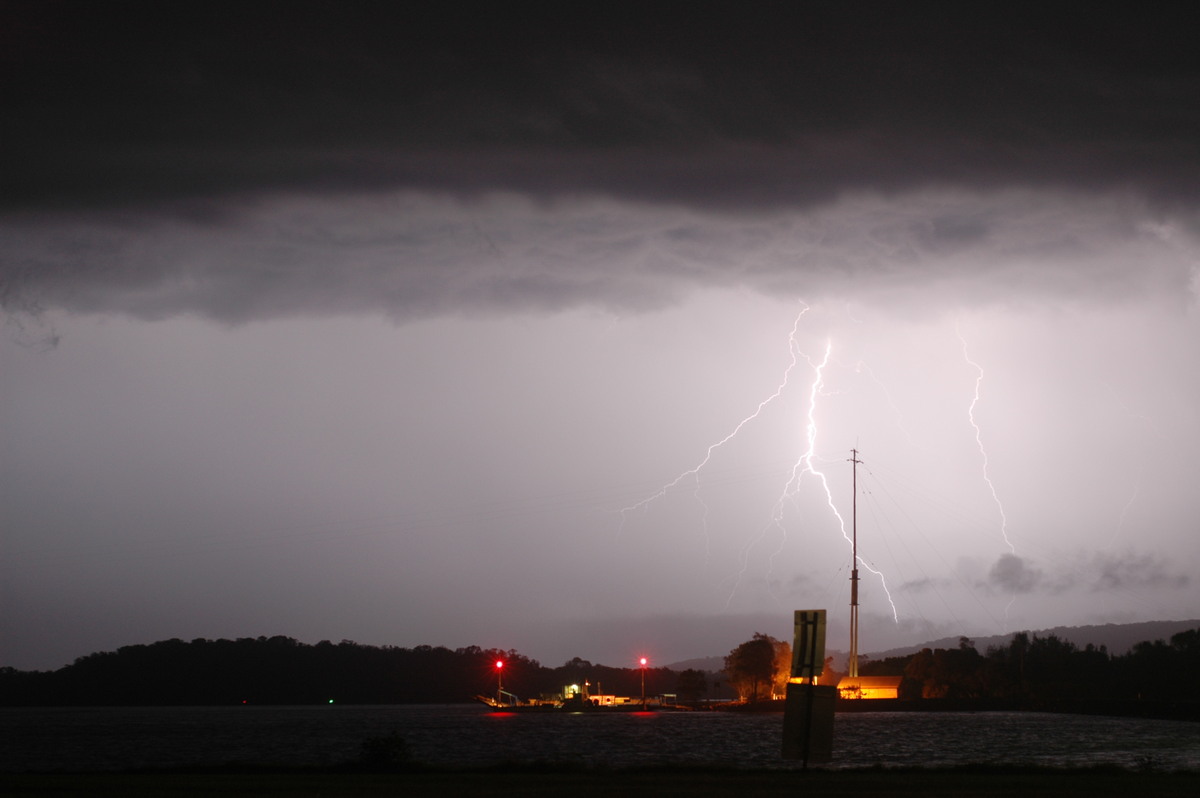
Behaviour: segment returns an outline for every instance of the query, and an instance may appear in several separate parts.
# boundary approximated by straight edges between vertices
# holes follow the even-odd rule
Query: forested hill
[[[1139,643],[1160,640],[1166,641],[1179,632],[1200,628],[1200,619],[1180,621],[1161,621],[1048,628],[1028,632],[1043,638],[1052,636],[1082,649],[1090,645],[1097,648],[1105,648],[1110,654],[1121,655],[1130,651]],[[949,637],[913,646],[899,647],[885,651],[869,652],[869,658],[880,659],[913,654],[923,649],[953,648],[958,645],[960,637]],[[1014,632],[1002,635],[970,638],[981,653],[990,648],[1002,648],[1010,645]]]
[[[553,669],[512,651],[422,646],[411,648],[365,646],[349,641],[308,645],[284,636],[217,640],[169,640],[88,655],[56,671],[28,672],[0,667],[0,706],[204,705],[349,703],[354,704],[455,703],[503,690],[524,698],[560,694],[566,685],[587,685],[592,694],[639,696],[643,679],[646,696],[675,692],[683,702],[730,696],[728,689],[750,702],[783,695],[792,655],[788,643],[756,633],[753,638],[730,652],[720,676],[695,669],[605,667],[577,658]],[[1126,653],[1114,655],[1103,646],[1079,647],[1054,635],[1016,633],[1005,646],[989,646],[982,653],[965,637],[946,647],[925,648],[913,654],[871,659],[859,664],[862,676],[900,676],[900,699],[1001,699],[1019,706],[1055,699],[1189,702],[1200,718],[1200,627],[1139,644]]]
[[[601,683],[605,691],[634,696],[641,690],[641,671],[600,666],[577,658],[557,668],[548,668],[514,651],[486,650],[475,646],[454,650],[426,645],[413,648],[367,646],[348,641],[307,645],[286,636],[227,640],[169,640],[88,655],[54,672],[26,672],[0,667],[0,705],[180,705],[349,703],[364,704],[469,702],[477,694],[495,693],[502,678],[504,689],[523,698],[560,691],[565,684]],[[676,690],[677,673],[664,668],[646,668],[646,691],[650,695]],[[505,663],[498,675],[496,661]]]
[[[1046,628],[1024,632],[1044,639],[1052,637],[1081,649],[1089,647],[1103,648],[1111,655],[1117,656],[1127,654],[1139,643],[1170,640],[1177,633],[1200,628],[1200,619],[1181,621],[1161,621]],[[962,636],[954,636],[886,650],[866,649],[861,661],[892,659],[913,655],[924,649],[957,649]],[[676,670],[691,669],[715,671],[723,667],[723,655],[669,663],[666,667]],[[1006,634],[970,638],[974,648],[983,653],[990,649],[1003,649],[1010,645],[1016,632]],[[845,649],[839,647],[840,640],[829,639],[825,653],[833,657],[835,667],[845,668],[847,655]]]

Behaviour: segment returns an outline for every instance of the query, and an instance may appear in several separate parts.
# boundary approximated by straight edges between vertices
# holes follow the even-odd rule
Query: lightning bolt
[[[734,577],[734,584],[726,604],[728,608],[747,569],[749,553],[764,537],[771,527],[777,527],[782,534],[781,546],[771,555],[767,578],[769,586],[770,569],[786,544],[787,530],[783,523],[783,513],[786,505],[793,500],[807,474],[819,481],[829,508],[837,520],[844,540],[853,547],[853,542],[846,529],[846,523],[835,503],[825,474],[815,467],[817,434],[816,405],[824,387],[824,372],[832,355],[832,340],[827,340],[823,357],[819,363],[801,351],[797,339],[800,323],[811,308],[801,301],[802,308],[795,319],[789,335],[789,362],[775,391],[764,399],[725,436],[707,447],[704,455],[696,465],[682,472],[649,496],[620,510],[620,532],[624,530],[627,517],[630,513],[645,509],[690,478],[695,480],[694,497],[704,506],[699,494],[699,474],[712,460],[716,451],[736,437],[746,425],[758,418],[765,408],[780,397],[789,386],[795,369],[802,357],[814,371],[814,379],[810,387],[806,417],[804,452],[793,466],[788,479],[771,513],[770,519],[758,536],[743,548],[740,569]],[[892,610],[894,619],[898,622],[898,611],[883,574],[860,557],[857,562],[866,570],[879,578]],[[705,515],[705,534],[708,538],[707,521]]]
[[[782,516],[787,502],[793,498],[799,490],[805,472],[824,477],[810,466],[815,450],[816,433],[815,412],[816,400],[824,385],[823,372],[829,361],[832,348],[832,341],[827,339],[824,357],[819,364],[814,364],[809,355],[799,352],[794,336],[790,343],[794,364],[797,360],[797,355],[803,356],[815,373],[809,392],[806,431],[807,447],[799,459],[792,467],[789,478],[773,508],[770,519],[758,535],[743,547],[739,571],[733,577],[733,584],[726,605],[728,609],[747,570],[749,554],[765,537],[769,529],[775,527],[783,534],[780,545],[771,557],[768,572],[768,583],[774,560],[786,543],[787,531],[782,522]]]
[[[767,406],[780,397],[789,384],[791,374],[798,362],[798,347],[796,340],[801,320],[810,309],[808,305],[802,302],[802,308],[794,321],[789,338],[789,346],[790,362],[784,371],[779,385],[772,394],[760,402],[752,413],[741,420],[728,435],[707,448],[704,456],[697,465],[681,473],[674,479],[646,498],[634,504],[620,509],[622,532],[627,514],[639,510],[643,510],[653,502],[666,496],[668,492],[677,487],[687,478],[692,477],[696,479],[697,492],[699,487],[699,473],[711,460],[715,451],[737,436],[746,425],[758,417]],[[705,530],[707,539],[707,525],[705,521]]]
[[[782,534],[780,545],[770,557],[767,577],[768,585],[775,559],[782,551],[787,539],[787,531],[783,521],[783,513],[786,505],[793,500],[800,488],[807,473],[820,482],[827,504],[837,521],[844,540],[853,547],[852,539],[846,530],[845,520],[836,506],[825,474],[814,466],[818,429],[815,415],[817,402],[824,386],[824,372],[829,363],[832,352],[832,340],[827,339],[824,354],[820,362],[816,363],[807,355],[802,355],[815,372],[809,393],[805,430],[806,448],[792,468],[790,476],[773,508],[770,520],[758,537],[743,549],[742,563],[726,603],[726,609],[730,606],[747,568],[749,551],[764,538],[768,529],[775,526]],[[898,612],[883,574],[864,561],[860,556],[858,561],[866,570],[879,577],[893,613],[894,620],[898,623]]]
[[[998,509],[1001,520],[1001,534],[1011,553],[1015,555],[1015,548],[1007,534],[1007,519],[1004,508],[989,474],[989,459],[982,440],[981,430],[974,416],[974,410],[980,399],[980,387],[984,377],[984,372],[981,366],[972,360],[969,354],[966,340],[956,326],[956,331],[962,347],[964,358],[968,364],[976,370],[977,375],[974,387],[974,394],[968,409],[968,417],[971,425],[974,430],[976,442],[982,457],[982,467],[983,477],[990,490],[993,499]]]

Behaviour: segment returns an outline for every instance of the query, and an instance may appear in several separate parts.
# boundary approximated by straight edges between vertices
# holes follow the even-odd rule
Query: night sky
[[[90,652],[169,638],[291,636],[305,642],[503,647],[554,665],[576,656],[615,666],[724,654],[757,631],[790,640],[793,609],[828,608],[831,648],[846,649],[856,450],[863,652],[945,637],[1072,625],[1200,618],[1200,40],[1181,3],[675,3],[1,2],[0,16],[0,666],[54,669]]]

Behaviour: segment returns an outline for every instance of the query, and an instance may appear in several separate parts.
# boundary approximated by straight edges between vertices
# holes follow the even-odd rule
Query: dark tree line
[[[468,647],[455,650],[426,646],[411,648],[367,646],[352,642],[305,644],[284,636],[232,639],[169,640],[88,655],[56,671],[23,671],[0,667],[0,706],[60,705],[179,705],[348,703],[365,704],[467,702],[478,694],[494,695],[502,678],[504,690],[525,698],[560,692],[565,685],[588,683],[590,691],[632,696],[641,694],[641,670],[599,666],[577,658],[551,669],[514,651]],[[675,692],[679,674],[664,668],[645,668],[647,695]],[[505,663],[498,675],[496,661]]]
[[[732,685],[745,700],[762,700],[781,693],[790,665],[789,645],[759,633],[727,656],[725,674],[652,668],[612,668],[577,658],[551,669],[514,651],[469,647],[452,650],[442,647],[374,647],[352,642],[305,644],[283,636],[222,640],[169,640],[88,655],[56,671],[24,671],[0,667],[0,706],[297,704],[333,702],[363,704],[467,702],[476,694],[494,695],[502,678],[504,690],[526,699],[560,693],[565,685],[580,685],[593,694],[640,695],[643,674],[647,696],[676,693],[682,701],[701,701]],[[1007,645],[980,652],[964,637],[955,649],[925,649],[912,655],[860,662],[860,674],[903,676],[899,696],[910,699],[1001,699],[1022,702],[1087,699],[1200,702],[1200,628],[1175,634],[1170,640],[1138,643],[1128,654],[1113,656],[1103,647],[1079,647],[1055,637],[1017,633]]]
[[[860,660],[861,676],[901,676],[900,699],[996,699],[1028,706],[1044,705],[1050,702],[1094,700],[1174,702],[1200,702],[1200,628],[1175,634],[1169,641],[1141,642],[1125,655],[1112,656],[1104,647],[1081,647],[1052,635],[1041,637],[1024,632],[1015,634],[1007,646],[991,647],[982,655],[968,638],[961,638],[957,648],[931,650],[927,648],[913,654],[874,661]],[[725,660],[725,675],[744,701],[753,702],[781,696],[790,670],[790,646],[766,635],[759,634],[732,650]],[[836,684],[839,677],[827,658],[822,683]]]
[[[921,651],[910,656],[894,657],[860,664],[860,674],[902,676],[900,698],[948,698],[959,699],[992,698],[1032,701],[1105,698],[1121,700],[1200,701],[1200,685],[1194,676],[1200,672],[1200,628],[1175,634],[1169,641],[1141,642],[1125,655],[1110,655],[1104,647],[1081,647],[1052,635],[1045,637],[1018,632],[1006,646],[990,647],[981,655],[968,638],[961,638],[958,648]]]

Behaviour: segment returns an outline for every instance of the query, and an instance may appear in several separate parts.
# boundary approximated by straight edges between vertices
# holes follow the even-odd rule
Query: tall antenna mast
[[[852,563],[850,613],[850,649],[848,663],[848,677],[853,678],[858,677],[858,590],[857,523],[856,519],[857,487],[856,483],[857,471],[857,466],[861,461],[857,459],[857,449],[852,449],[852,470],[853,474],[852,483],[853,494],[852,515]]]

